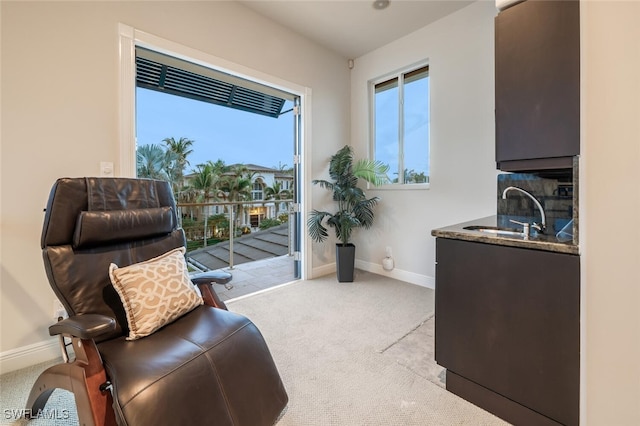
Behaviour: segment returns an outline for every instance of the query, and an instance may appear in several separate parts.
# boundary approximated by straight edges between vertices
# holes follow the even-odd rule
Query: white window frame
[[[257,179],[253,182],[252,187],[252,192],[251,190],[252,197],[252,201],[260,201],[264,200],[264,189],[265,185],[262,180],[263,179]]]
[[[402,158],[404,154],[403,140],[404,136],[404,116],[403,112],[404,88],[404,75],[425,67],[429,66],[429,60],[424,60],[405,67],[371,80],[368,82],[369,100],[369,158],[375,161],[376,143],[375,139],[376,129],[375,98],[375,91],[376,85],[395,78],[398,78],[398,100],[399,104],[398,113],[398,143],[401,150],[398,173],[400,174],[404,169],[404,163]],[[391,183],[378,186],[376,189],[411,190],[417,189],[420,190],[430,189],[431,173],[428,174],[429,182],[423,183]],[[431,101],[431,87],[430,85],[429,96],[429,105]],[[431,163],[431,150],[429,150],[429,155],[428,162]],[[431,145],[431,135],[429,134],[428,144]],[[429,75],[429,84],[431,84],[430,73]],[[431,106],[428,110],[431,111]]]

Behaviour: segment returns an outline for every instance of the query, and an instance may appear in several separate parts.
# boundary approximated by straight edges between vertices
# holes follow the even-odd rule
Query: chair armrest
[[[95,314],[85,314],[71,317],[64,319],[49,327],[49,333],[51,336],[60,335],[68,335],[82,339],[93,339],[105,333],[113,331],[116,327],[116,323],[114,319],[105,315]]]
[[[208,272],[197,273],[190,276],[190,278],[194,284],[199,286],[204,283],[208,284],[210,283],[225,284],[231,281],[232,277],[232,273],[221,271],[206,271]]]
[[[204,301],[207,305],[226,310],[228,310],[226,305],[218,296],[214,288],[214,284],[226,284],[230,282],[232,278],[232,274],[224,271],[207,271],[190,275],[190,278],[193,283],[198,286],[202,295]],[[232,288],[230,284],[227,288]]]
[[[204,280],[197,284],[202,296],[203,300],[206,305],[212,306],[219,309],[228,310],[226,304],[220,299],[215,290],[214,285],[215,283],[210,280]]]

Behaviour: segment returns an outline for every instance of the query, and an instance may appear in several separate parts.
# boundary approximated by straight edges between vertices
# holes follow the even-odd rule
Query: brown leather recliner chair
[[[215,293],[213,286],[216,278],[205,274],[191,279],[199,287],[204,303],[147,336],[128,341],[129,325],[122,299],[110,280],[110,263],[123,267],[152,259],[185,244],[184,231],[178,227],[175,202],[168,183],[154,180],[117,178],[64,178],[54,184],[47,205],[41,241],[46,271],[50,284],[70,316],[49,327],[50,335],[70,337],[75,355],[72,360],[64,353],[65,362],[50,367],[38,377],[26,404],[33,414],[43,409],[55,387],[73,391],[81,425],[119,424],[124,425],[273,425],[286,407],[288,397],[268,348],[260,332],[249,319],[228,311]]]

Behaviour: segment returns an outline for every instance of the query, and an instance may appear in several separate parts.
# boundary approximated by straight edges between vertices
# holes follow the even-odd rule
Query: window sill
[[[390,184],[378,186],[376,187],[368,184],[368,190],[426,190],[430,189],[430,183],[424,183],[420,184]]]

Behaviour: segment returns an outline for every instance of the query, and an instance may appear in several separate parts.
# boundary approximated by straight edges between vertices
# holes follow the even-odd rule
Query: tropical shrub
[[[276,226],[280,225],[281,223],[279,220],[271,218],[264,218],[260,223],[259,227],[262,231],[263,230]]]

